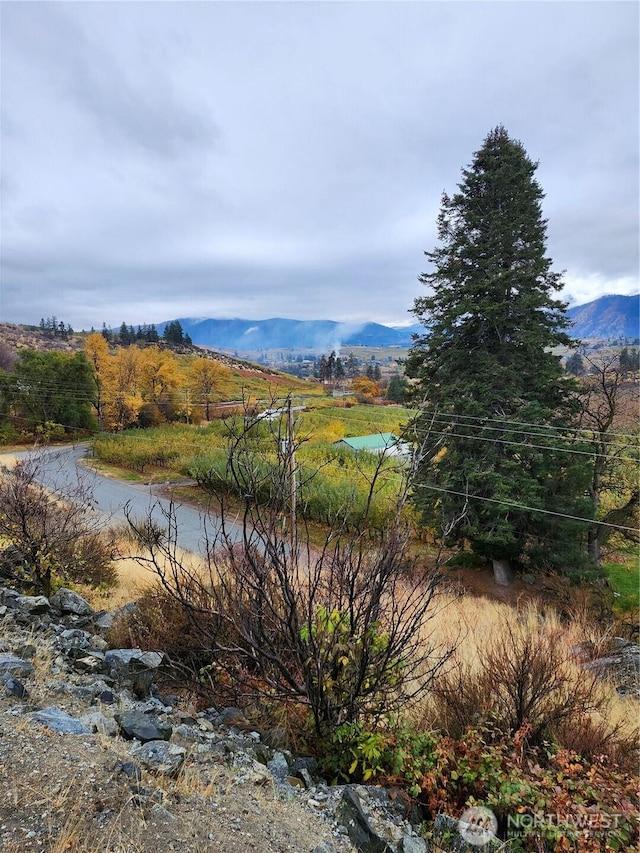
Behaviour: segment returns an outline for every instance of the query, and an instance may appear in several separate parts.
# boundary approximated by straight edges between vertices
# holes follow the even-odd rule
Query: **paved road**
[[[54,491],[64,491],[73,484],[77,484],[79,479],[91,489],[95,502],[95,508],[103,517],[106,524],[126,520],[125,509],[136,519],[142,519],[150,515],[162,527],[166,528],[170,501],[153,491],[159,487],[130,483],[102,476],[79,463],[88,451],[84,444],[71,447],[58,447],[10,454],[17,458],[26,458],[34,453],[41,457],[42,482]],[[195,553],[202,552],[205,546],[205,525],[210,540],[219,526],[219,520],[216,516],[204,514],[188,505],[175,503],[173,507],[177,533],[177,544],[185,550]],[[230,532],[233,537],[241,538],[241,528],[236,525],[230,525]]]

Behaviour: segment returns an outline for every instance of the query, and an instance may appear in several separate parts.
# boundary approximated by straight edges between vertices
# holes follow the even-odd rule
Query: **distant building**
[[[365,451],[380,455],[384,453],[389,456],[396,456],[409,457],[411,453],[410,445],[402,441],[392,433],[377,433],[375,434],[345,438],[333,443],[340,447],[347,447],[354,451]]]
[[[256,420],[265,420],[272,421],[287,413],[290,410],[285,406],[283,407],[269,408],[256,416]],[[307,408],[304,404],[299,406],[291,406],[290,412],[294,412],[301,411]]]

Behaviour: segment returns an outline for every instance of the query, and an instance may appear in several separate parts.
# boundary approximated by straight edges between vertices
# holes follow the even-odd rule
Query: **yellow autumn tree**
[[[352,389],[360,401],[365,403],[372,402],[373,399],[380,396],[380,389],[377,383],[366,376],[358,376],[351,381]]]
[[[145,401],[158,403],[163,395],[177,388],[180,383],[180,374],[178,362],[175,356],[171,351],[161,349],[155,345],[139,351],[140,373],[139,377],[141,390]]]
[[[231,370],[217,360],[201,357],[197,357],[189,366],[187,370],[187,386],[191,395],[191,402],[204,408],[205,420],[210,421],[210,407],[212,402],[222,399],[230,386]]]
[[[97,401],[96,405],[100,430],[104,429],[104,396],[105,389],[108,385],[111,366],[111,358],[108,344],[102,334],[94,332],[88,335],[85,342],[85,355],[91,366],[97,389]]]
[[[111,357],[108,383],[104,392],[104,413],[105,429],[123,429],[135,423],[139,412],[144,402],[139,384],[141,371],[140,357],[141,351],[137,346],[119,347]]]
[[[179,363],[176,357],[170,350],[162,349],[156,346],[143,348],[140,352],[140,372],[139,385],[144,401],[144,414],[150,425],[156,421],[159,413],[161,419],[174,420],[179,416],[180,410],[184,405],[178,398],[177,390],[181,385],[182,378]]]

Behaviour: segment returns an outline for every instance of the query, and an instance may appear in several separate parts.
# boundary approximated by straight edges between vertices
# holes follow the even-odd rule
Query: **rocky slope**
[[[7,367],[19,352],[24,349],[40,352],[59,351],[71,354],[83,350],[85,343],[84,335],[75,334],[66,339],[55,337],[45,332],[25,326],[0,323],[0,367]],[[258,375],[276,376],[279,372],[265,366],[214,351],[210,348],[191,345],[171,345],[161,341],[157,344],[160,348],[169,349],[179,355],[193,355],[213,359],[222,363],[234,370],[243,371],[250,371]]]
[[[6,853],[65,850],[119,853],[162,853],[178,849],[184,853],[242,853],[253,850],[305,853],[346,853],[355,849],[380,853],[424,853],[428,847],[408,818],[405,801],[377,787],[331,786],[317,778],[313,759],[296,758],[267,744],[259,732],[247,730],[240,710],[211,708],[197,713],[171,696],[159,696],[153,681],[163,664],[163,653],[124,649],[108,650],[104,635],[115,615],[95,613],[77,593],[61,589],[50,599],[24,595],[0,586],[0,809],[0,849]]]

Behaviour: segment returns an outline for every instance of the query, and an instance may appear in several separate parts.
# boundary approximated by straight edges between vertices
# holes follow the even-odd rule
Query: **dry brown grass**
[[[450,601],[450,606],[439,614],[436,629],[447,643],[457,641],[456,652],[434,684],[434,688],[413,715],[416,725],[440,729],[456,737],[461,736],[468,725],[488,725],[510,736],[509,718],[517,730],[520,721],[516,707],[524,693],[533,698],[528,710],[538,738],[554,735],[565,746],[586,755],[606,754],[613,760],[635,764],[638,744],[637,700],[619,695],[613,683],[595,678],[583,668],[581,650],[588,648],[592,657],[606,654],[612,630],[600,628],[584,614],[567,623],[551,608],[528,601],[515,608],[500,602],[464,597]]]

